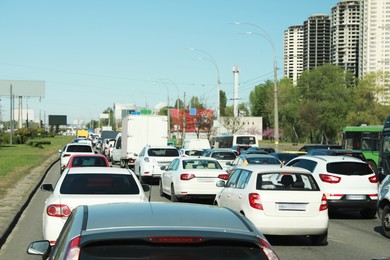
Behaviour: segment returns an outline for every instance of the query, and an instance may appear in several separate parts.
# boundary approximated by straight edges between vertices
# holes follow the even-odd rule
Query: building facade
[[[292,81],[294,86],[297,85],[297,81],[303,70],[303,25],[294,25],[296,26],[291,26],[286,30],[284,32],[284,77],[290,78]]]

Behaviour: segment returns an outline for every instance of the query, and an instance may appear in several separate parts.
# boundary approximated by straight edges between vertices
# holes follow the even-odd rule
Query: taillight
[[[157,236],[155,237],[148,237],[148,240],[153,243],[174,243],[187,244],[200,243],[204,241],[203,237],[162,237]]]
[[[62,204],[52,204],[48,206],[46,210],[47,214],[48,215],[52,217],[67,217],[69,216],[71,212],[70,208],[66,205]]]
[[[229,178],[229,174],[220,174],[219,173],[218,178],[225,180],[228,180]]]
[[[263,210],[263,207],[261,203],[260,195],[256,193],[250,193],[249,196],[249,202],[250,206],[256,209]]]
[[[80,242],[80,236],[76,236],[78,237],[73,238],[69,243],[67,248],[66,251],[64,259],[71,260],[78,260],[80,255],[80,246],[79,248]]]
[[[193,174],[184,173],[180,175],[180,179],[183,180],[189,180],[195,178],[195,175]]]
[[[378,179],[376,175],[374,175],[368,178],[371,183],[378,183]]]
[[[323,194],[321,201],[320,207],[319,210],[322,211],[327,210],[328,208],[327,198],[325,194]]]
[[[272,260],[279,260],[279,258],[276,253],[272,248],[270,244],[264,239],[260,237],[258,237],[259,242],[262,250],[267,257],[267,259]]]
[[[320,179],[324,182],[326,182],[332,184],[339,183],[341,181],[341,177],[336,176],[332,175],[324,174],[319,174]]]

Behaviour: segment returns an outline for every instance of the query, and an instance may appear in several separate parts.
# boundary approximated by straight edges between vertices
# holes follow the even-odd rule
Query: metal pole
[[[12,83],[10,86],[10,144],[13,144],[13,134],[14,130],[13,125],[13,92]]]

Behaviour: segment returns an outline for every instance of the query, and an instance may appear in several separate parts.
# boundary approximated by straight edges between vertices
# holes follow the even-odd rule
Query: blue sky
[[[248,102],[249,93],[255,85],[273,79],[273,50],[270,42],[257,34],[251,35],[241,34],[248,31],[263,33],[258,28],[248,25],[235,25],[230,23],[237,21],[256,24],[267,32],[275,45],[279,79],[283,77],[283,33],[289,26],[302,24],[312,14],[331,14],[331,9],[339,0],[276,0],[272,1],[258,0],[144,0],[140,1],[126,0],[0,0],[0,80],[45,80],[45,97],[40,100],[34,97],[28,99],[29,108],[34,109],[35,117],[46,115],[68,115],[68,123],[78,120],[98,119],[100,113],[115,103],[134,104],[151,108],[161,102],[166,102],[168,93],[172,104],[179,95],[182,100],[185,91],[187,99],[195,95],[205,101],[208,107],[215,108],[217,101],[217,79],[219,74],[222,83],[220,88],[227,93],[228,105],[232,105],[233,91],[233,79],[232,66],[240,66],[239,81],[239,102]],[[9,120],[9,97],[3,95],[0,100],[2,120]],[[204,52],[214,59],[214,64]],[[191,47],[202,51],[190,51]]]

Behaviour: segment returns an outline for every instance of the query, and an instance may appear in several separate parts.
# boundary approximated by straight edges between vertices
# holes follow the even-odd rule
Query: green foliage
[[[220,116],[226,116],[225,112],[227,104],[227,100],[226,93],[224,91],[220,90],[220,98],[219,96],[220,102]]]

